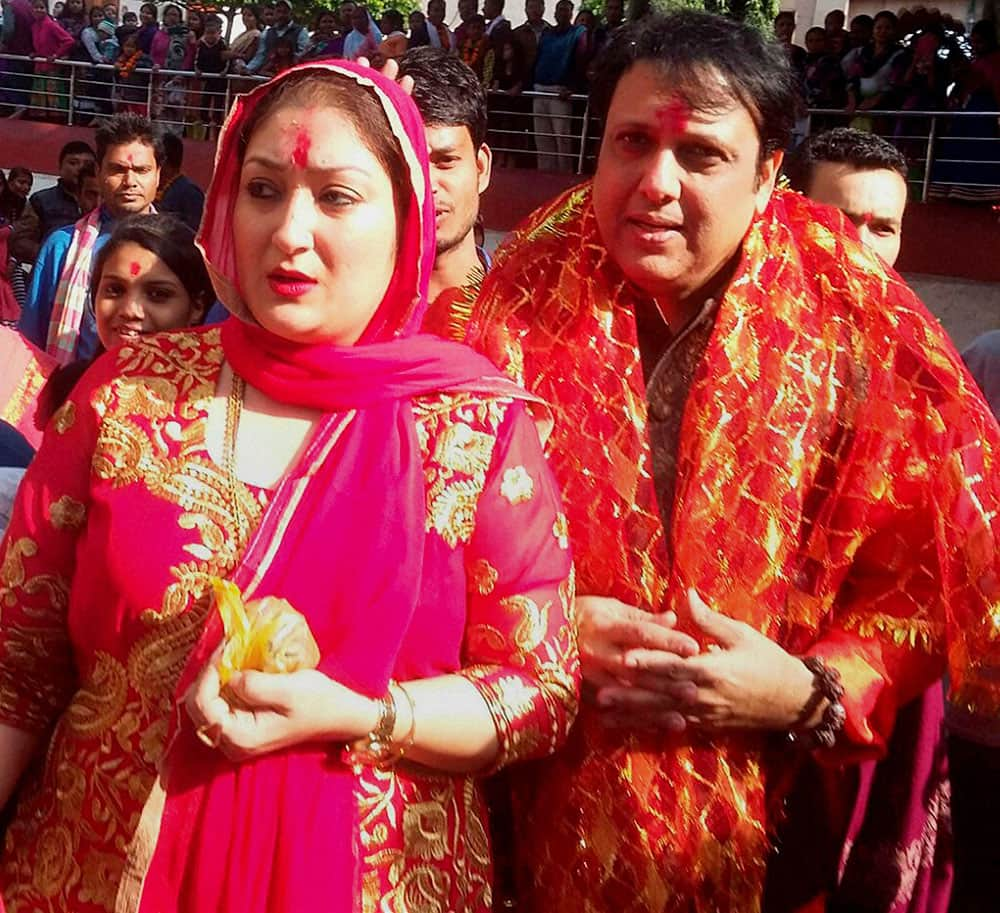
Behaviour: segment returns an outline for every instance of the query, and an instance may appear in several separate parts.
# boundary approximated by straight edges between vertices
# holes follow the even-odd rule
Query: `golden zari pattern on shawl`
[[[556,425],[548,450],[564,494],[580,593],[611,596],[654,611],[675,610],[687,627],[686,589],[693,586],[719,610],[756,628],[792,652],[819,654],[840,670],[850,695],[839,756],[876,754],[884,744],[897,704],[916,695],[950,664],[957,700],[991,713],[1000,712],[1000,583],[997,576],[998,428],[940,328],[906,286],[850,236],[840,215],[781,190],[747,233],[740,265],[721,302],[706,352],[695,372],[682,419],[669,557],[653,486],[646,397],[633,313],[637,294],[609,260],[598,234],[589,187],[584,185],[535,214],[499,253],[468,326],[467,338],[554,407]],[[768,847],[767,790],[778,778],[759,735],[664,735],[606,729],[588,708],[565,750],[518,787],[527,828],[519,828],[522,907],[535,913],[753,913],[759,909]]]

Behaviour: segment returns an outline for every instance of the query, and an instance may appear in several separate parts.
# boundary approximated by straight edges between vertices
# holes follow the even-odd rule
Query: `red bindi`
[[[308,157],[311,146],[311,138],[308,132],[301,128],[297,133],[295,146],[292,155],[292,162],[298,168],[305,169],[308,161]]]
[[[684,100],[679,98],[674,98],[667,104],[660,107],[656,112],[656,116],[660,124],[662,134],[669,136],[681,134],[687,129],[690,117],[690,108]]]
[[[130,273],[132,277],[138,276],[141,271],[141,268],[139,263],[133,261],[130,264]]]

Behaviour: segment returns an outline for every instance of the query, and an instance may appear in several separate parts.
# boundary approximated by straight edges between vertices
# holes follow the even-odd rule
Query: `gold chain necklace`
[[[230,392],[227,399],[224,442],[223,443],[223,468],[226,475],[233,514],[237,529],[237,542],[244,542],[248,523],[243,511],[240,496],[240,485],[236,473],[236,447],[239,425],[242,413],[245,390],[245,381],[233,372]]]

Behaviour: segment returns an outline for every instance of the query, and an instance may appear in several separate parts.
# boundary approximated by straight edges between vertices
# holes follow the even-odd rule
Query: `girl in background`
[[[76,40],[49,15],[47,0],[32,0],[33,21],[31,31],[36,60],[34,67],[35,77],[33,85],[33,103],[44,119],[62,120],[69,107],[67,81],[61,77],[61,71],[54,61],[58,58],[66,58]]]

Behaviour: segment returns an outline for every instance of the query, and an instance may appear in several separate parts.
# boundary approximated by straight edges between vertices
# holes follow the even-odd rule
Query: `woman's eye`
[[[323,204],[338,207],[353,205],[358,202],[356,197],[342,190],[336,189],[328,189],[322,193],[321,200]]]
[[[102,297],[116,297],[122,294],[123,290],[119,283],[105,283],[101,291]]]
[[[249,196],[256,199],[266,200],[274,198],[279,194],[273,185],[266,181],[261,179],[256,179],[248,182],[246,189]]]
[[[147,297],[154,302],[162,302],[170,298],[171,294],[169,290],[163,289],[158,289],[154,288],[147,291]]]

